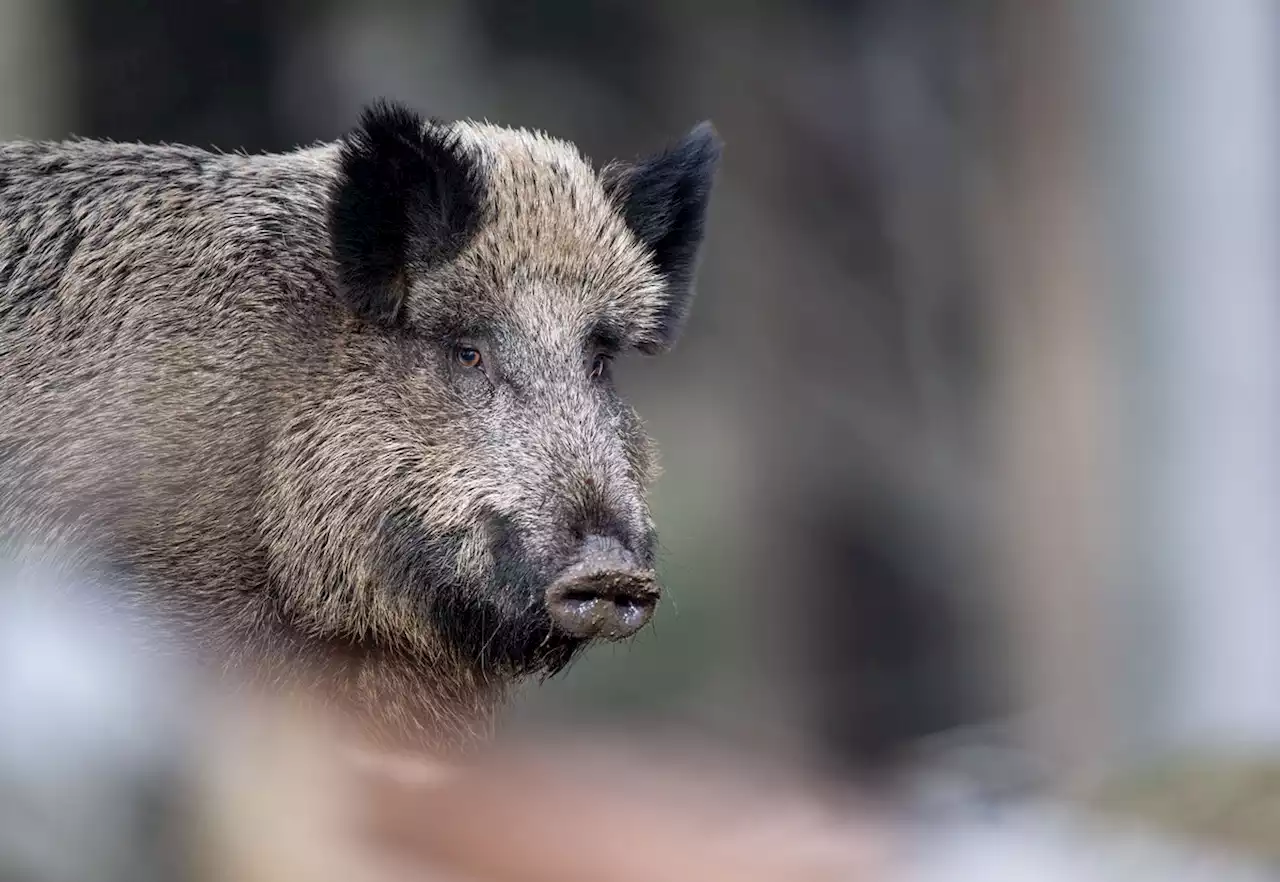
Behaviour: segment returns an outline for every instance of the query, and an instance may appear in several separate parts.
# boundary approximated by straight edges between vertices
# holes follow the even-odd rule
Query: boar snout
[[[577,559],[558,576],[546,591],[546,607],[555,626],[569,636],[584,639],[622,640],[635,634],[649,622],[660,598],[661,590],[653,570],[644,566],[616,539],[599,536],[588,536],[581,546]]]

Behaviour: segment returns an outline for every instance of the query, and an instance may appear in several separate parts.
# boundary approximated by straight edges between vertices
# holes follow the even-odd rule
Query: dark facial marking
[[[411,506],[403,506],[385,520],[383,527],[383,569],[393,590],[407,591],[420,598],[421,609],[437,629],[443,641],[482,671],[494,673],[555,673],[568,664],[580,646],[577,642],[554,633],[542,600],[548,577],[531,564],[514,528],[500,518],[494,521],[492,550],[495,564],[488,583],[468,584],[459,581],[454,567],[462,547],[462,536],[432,536]]]
[[[396,509],[382,520],[380,541],[381,553],[376,570],[388,590],[426,596],[436,587],[454,581],[454,566],[463,546],[463,536],[453,534],[435,535],[425,529],[421,516],[413,506],[405,504]]]

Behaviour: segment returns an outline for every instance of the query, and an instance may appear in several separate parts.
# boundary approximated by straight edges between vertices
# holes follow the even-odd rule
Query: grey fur
[[[211,665],[283,684],[320,683],[325,699],[356,706],[389,737],[456,745],[484,732],[508,687],[525,675],[559,668],[576,648],[547,633],[537,593],[583,530],[612,529],[643,557],[651,555],[654,534],[645,496],[655,472],[652,448],[635,413],[607,385],[591,380],[593,328],[606,327],[617,350],[660,350],[675,340],[664,319],[689,292],[667,275],[620,200],[571,145],[537,133],[472,123],[426,124],[402,112],[426,142],[454,149],[481,188],[478,220],[443,261],[407,259],[393,281],[400,324],[384,325],[353,308],[334,252],[330,210],[344,180],[342,142],[273,155],[214,154],[193,148],[84,141],[0,144],[0,538],[48,549],[127,580],[130,600],[176,626]],[[466,373],[451,359],[459,340],[437,336],[444,315],[475,327],[484,368]],[[705,157],[693,171],[708,185],[720,145],[708,128],[695,130]],[[686,201],[700,223],[705,203],[659,187],[649,196]],[[435,220],[408,218],[415,231]]]

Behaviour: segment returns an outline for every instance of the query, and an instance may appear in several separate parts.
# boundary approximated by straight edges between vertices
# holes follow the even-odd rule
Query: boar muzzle
[[[617,539],[590,535],[583,543],[577,559],[560,574],[548,588],[545,596],[546,608],[557,629],[570,636],[582,639],[620,640],[632,636],[649,623],[662,592],[653,569],[643,566]]]

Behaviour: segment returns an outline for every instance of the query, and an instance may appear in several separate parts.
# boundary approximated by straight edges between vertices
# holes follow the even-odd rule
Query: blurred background
[[[956,757],[997,789],[1033,780],[1066,794],[1162,769],[1230,768],[1160,792],[1145,810],[1244,850],[1274,854],[1280,833],[1270,756],[1280,738],[1280,128],[1280,7],[1265,0],[933,0],[740,0],[736,3],[603,0],[0,0],[0,137],[86,137],[191,143],[228,150],[279,150],[341,135],[371,97],[396,97],[431,115],[536,127],[575,142],[594,160],[647,153],[709,118],[727,142],[692,319],[673,355],[621,364],[622,381],[661,446],[666,471],[654,497],[668,596],[653,626],[627,647],[595,650],[559,679],[527,691],[509,716],[512,728],[559,724],[687,728],[791,756],[867,789],[892,788],[938,757]]]

